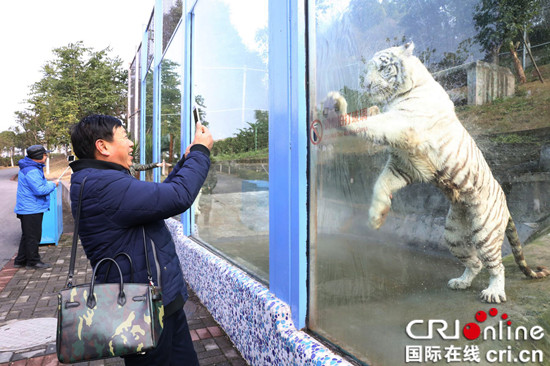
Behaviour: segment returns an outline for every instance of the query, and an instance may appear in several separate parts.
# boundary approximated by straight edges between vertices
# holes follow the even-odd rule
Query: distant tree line
[[[222,140],[215,141],[212,150],[214,157],[220,155],[233,155],[247,152],[264,150],[268,148],[269,132],[269,124],[268,111],[260,110],[255,110],[255,122],[248,122],[248,127],[239,130],[234,137],[230,137]]]
[[[12,131],[15,135],[13,143],[18,147],[22,148],[34,144],[44,144],[50,147],[67,146],[70,142],[69,127],[85,116],[94,113],[109,114],[124,120],[127,108],[127,71],[123,66],[123,61],[117,57],[111,57],[109,48],[99,51],[84,46],[82,42],[77,42],[53,50],[54,57],[42,67],[42,78],[31,86],[26,102],[28,106],[25,110],[15,112],[15,119],[18,126]]]
[[[374,34],[393,35],[385,41],[393,46],[411,40],[415,42],[417,55],[428,68],[432,72],[463,64],[469,60],[480,56],[490,63],[499,63],[499,53],[509,51],[513,54],[518,47],[526,41],[535,44],[550,41],[550,0],[421,0],[417,1],[403,0],[350,0],[350,25],[352,33],[363,34],[365,39],[372,43]],[[329,0],[320,2],[331,7]],[[515,62],[516,72],[520,74],[518,66]]]

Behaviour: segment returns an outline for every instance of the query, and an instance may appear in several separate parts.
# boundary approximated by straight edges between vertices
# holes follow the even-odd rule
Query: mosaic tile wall
[[[291,319],[289,306],[277,298],[264,286],[251,278],[244,272],[184,236],[182,224],[170,218],[166,222],[176,244],[176,249],[181,262],[185,278],[215,319],[223,328],[249,364],[253,366],[268,365],[295,366],[346,365],[352,365],[332,352],[307,334],[295,328]]]

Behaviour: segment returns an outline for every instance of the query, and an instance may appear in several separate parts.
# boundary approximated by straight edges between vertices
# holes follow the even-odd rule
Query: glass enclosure
[[[168,175],[171,170],[171,166],[175,165],[179,160],[181,156],[181,96],[183,73],[183,60],[184,34],[183,27],[179,27],[161,63],[161,114],[160,118],[161,134],[161,158],[163,162],[169,164],[164,166],[161,173],[161,181]]]
[[[269,176],[268,147],[268,111],[267,0],[245,0],[241,1],[219,0],[200,0],[194,8],[192,50],[192,77],[193,101],[199,109],[202,122],[210,128],[215,141],[212,153],[212,167],[199,197],[196,212],[194,236],[207,243],[267,283],[269,270],[268,212]]]
[[[521,349],[544,348],[533,339],[523,342],[443,340],[438,335],[429,340],[414,340],[405,330],[414,319],[445,319],[452,329],[455,319],[470,323],[478,311],[488,312],[492,306],[514,318],[512,324],[525,324],[543,310],[531,307],[528,300],[548,291],[548,283],[526,281],[511,257],[505,259],[507,303],[487,304],[480,302],[479,293],[488,286],[489,273],[485,268],[466,290],[457,291],[447,288],[448,280],[461,276],[464,266],[450,252],[445,244],[445,225],[450,204],[446,195],[433,184],[420,183],[416,175],[403,173],[421,169],[421,163],[413,160],[421,150],[411,150],[409,138],[421,141],[417,147],[434,159],[446,152],[443,145],[427,145],[430,135],[446,133],[451,145],[461,138],[460,129],[445,118],[452,118],[454,107],[458,119],[476,143],[504,192],[521,241],[527,244],[527,262],[535,267],[544,258],[531,243],[541,240],[540,231],[549,226],[550,204],[550,179],[542,152],[550,141],[550,120],[548,116],[550,88],[538,78],[550,76],[550,33],[547,20],[550,8],[539,9],[538,15],[521,17],[535,8],[534,2],[519,13],[497,2],[474,0],[459,1],[357,0],[311,0],[309,4],[308,30],[310,147],[309,248],[310,271],[309,294],[309,328],[363,362],[374,365],[401,365],[417,356],[416,361],[431,362],[429,348],[438,349],[444,363],[448,345],[458,347],[460,360],[468,360],[467,348],[476,345],[483,353],[490,349],[508,349],[516,355]],[[374,116],[398,112],[401,119],[388,119],[386,125],[368,126],[368,121],[384,121]],[[446,160],[449,164],[456,158],[457,170],[473,158],[458,154]],[[504,13],[518,21],[517,28],[505,27]],[[432,123],[433,129],[411,136],[417,126]],[[521,43],[524,36],[529,37],[533,59]],[[391,193],[392,177],[401,177],[395,187],[405,186]],[[355,124],[366,127],[357,134],[346,127]],[[494,326],[501,319],[489,316],[487,323]],[[507,243],[503,247],[503,256],[511,252]],[[411,346],[419,346],[416,353],[407,353]],[[459,192],[463,187],[458,184],[449,188]],[[425,324],[418,329],[423,335],[427,332]],[[424,66],[411,61],[415,56]],[[386,177],[375,186],[379,175]],[[430,81],[433,77],[444,90]],[[548,359],[548,346],[543,352]]]
[[[139,67],[139,61],[140,53],[139,50],[133,60],[129,69],[128,92],[128,124],[127,129],[129,136],[136,145],[139,140],[140,109],[140,84],[141,86],[139,75],[140,68]]]
[[[147,27],[147,38],[148,36],[147,43],[147,70],[150,70],[153,64],[154,58],[154,50],[155,50],[154,46],[155,40],[154,17],[154,12],[153,12],[149,21],[149,23]]]
[[[163,45],[162,50],[165,51],[175,30],[176,29],[181,18],[183,9],[182,0],[163,0],[163,35],[162,39]]]

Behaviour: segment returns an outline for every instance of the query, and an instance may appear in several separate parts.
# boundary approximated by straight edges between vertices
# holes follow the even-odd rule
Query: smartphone
[[[75,155],[68,155],[67,158],[68,162],[73,162],[75,159]]]
[[[197,106],[193,106],[193,115],[194,123],[196,124],[200,122],[200,117],[199,108]]]

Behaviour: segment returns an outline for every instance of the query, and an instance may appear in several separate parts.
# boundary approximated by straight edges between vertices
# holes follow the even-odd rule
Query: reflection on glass
[[[194,103],[199,106],[202,120],[211,130],[215,141],[212,152],[213,164],[198,201],[195,236],[219,250],[252,273],[267,282],[269,270],[268,245],[268,191],[269,170],[268,157],[268,123],[267,20],[267,0],[232,1],[228,0],[200,0],[195,9],[193,51],[193,79]]]
[[[138,57],[136,56],[132,62],[129,71],[128,96],[129,94],[128,103],[128,124],[127,129],[129,137],[135,142],[139,140],[138,132],[139,116],[139,96],[137,93],[137,88],[139,77],[137,73],[138,69]]]
[[[161,153],[162,161],[171,165],[162,168],[161,181],[168,175],[171,170],[171,166],[175,165],[180,158],[181,142],[181,89],[183,54],[183,29],[179,28],[165,55],[161,64]]]
[[[150,69],[153,63],[154,57],[154,46],[155,40],[154,19],[154,11],[151,15],[147,29],[147,35],[148,39],[147,44],[147,70],[151,70]]]
[[[163,0],[163,52],[165,51],[170,40],[181,18],[183,8],[182,4],[182,0]]]
[[[451,341],[435,336],[428,341],[417,341],[406,334],[407,325],[414,320],[445,319],[453,331],[456,318],[464,325],[474,321],[476,312],[494,307],[514,320],[511,327],[539,325],[550,331],[543,318],[525,299],[548,301],[550,296],[533,282],[526,281],[511,256],[508,243],[502,249],[506,271],[507,304],[485,304],[479,301],[479,293],[489,285],[489,271],[484,268],[467,289],[455,292],[447,287],[448,280],[461,276],[465,266],[447,249],[451,232],[462,239],[452,247],[483,246],[482,240],[464,232],[474,219],[475,193],[467,193],[466,188],[484,168],[482,163],[460,182],[453,180],[465,164],[477,164],[478,159],[458,132],[446,141],[430,137],[445,134],[447,128],[460,132],[463,126],[482,152],[488,164],[487,175],[494,175],[504,192],[510,212],[525,248],[527,263],[533,267],[549,259],[535,243],[550,245],[548,236],[550,208],[548,194],[550,187],[550,125],[545,111],[550,91],[538,78],[550,74],[548,10],[539,8],[535,18],[536,5],[518,12],[502,2],[498,12],[493,12],[496,2],[472,0],[464,1],[413,1],[317,0],[311,8],[310,48],[310,275],[309,328],[364,362],[376,365],[399,365],[411,360],[428,363],[426,346],[439,350],[444,363],[445,347],[460,347],[460,361],[467,361],[466,346],[475,345],[483,365],[490,350],[511,348],[513,353],[523,349],[550,351],[544,342],[490,339],[472,343],[464,338],[461,326],[459,339]],[[412,172],[419,162],[403,165],[409,157],[429,151],[431,161],[445,157],[457,163],[446,171],[425,164],[425,171]],[[453,198],[452,191],[473,198],[462,204],[465,210],[447,219],[450,197],[460,203],[461,197]],[[353,126],[366,126],[369,119],[381,124],[349,134]],[[418,183],[420,173],[435,177],[434,184]],[[446,142],[457,147],[456,154],[444,155]],[[409,69],[411,53],[424,65]],[[432,125],[414,138],[410,131],[417,131],[422,124]],[[499,318],[490,318],[483,326],[498,326]],[[420,353],[406,353],[411,345],[421,345]],[[407,138],[419,140],[417,150],[410,150],[411,142]],[[445,225],[455,219],[465,224],[449,226],[446,234]],[[382,120],[385,113],[396,113],[397,118]],[[479,230],[490,225],[490,221],[481,221]],[[526,35],[532,47],[522,47]],[[453,125],[454,110],[461,125]],[[426,334],[426,324],[414,330]],[[382,184],[376,183],[381,175],[388,177]],[[414,122],[410,130],[399,127]],[[380,194],[393,186],[393,193]],[[383,130],[374,140],[372,135]]]

